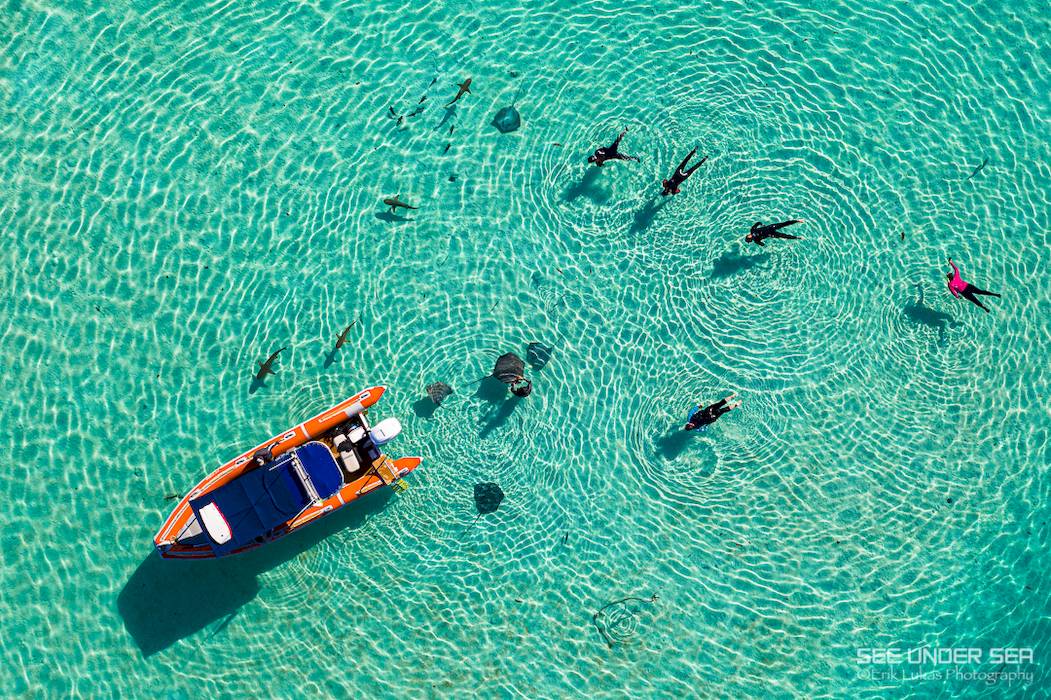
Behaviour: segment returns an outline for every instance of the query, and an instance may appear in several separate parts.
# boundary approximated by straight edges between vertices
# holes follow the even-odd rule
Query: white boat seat
[[[361,469],[360,462],[353,447],[347,437],[341,434],[337,434],[333,439],[333,443],[340,455],[340,460],[347,476],[348,477]]]

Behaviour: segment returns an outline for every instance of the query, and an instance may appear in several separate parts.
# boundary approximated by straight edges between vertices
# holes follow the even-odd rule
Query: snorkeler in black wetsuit
[[[696,154],[696,147],[682,161],[670,179],[662,181],[663,189],[662,196],[678,194],[680,191],[680,187],[691,174],[695,171],[707,160],[707,155],[688,170],[684,170],[688,161]]]
[[[524,398],[530,395],[532,387],[531,381],[523,376],[518,376],[510,385],[510,390],[513,395],[520,398]]]
[[[764,226],[760,221],[752,225],[750,232],[745,238],[746,242],[751,242],[761,246],[764,245],[762,241],[767,238],[789,239],[796,240],[800,239],[800,237],[779,232],[778,229],[791,225],[801,223],[805,223],[801,220],[791,220],[783,222]]]
[[[610,146],[597,149],[594,154],[588,157],[588,162],[600,167],[608,160],[633,160],[639,163],[639,158],[620,153],[618,149],[623,137],[629,129],[625,128]]]
[[[695,430],[713,423],[720,417],[726,413],[740,406],[740,401],[730,406],[726,403],[737,395],[733,394],[716,403],[708,406],[702,409],[700,405],[696,406],[690,415],[684,429],[688,431]]]

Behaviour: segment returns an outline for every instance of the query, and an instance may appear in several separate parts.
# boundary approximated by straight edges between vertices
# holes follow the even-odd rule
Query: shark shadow
[[[390,223],[402,223],[415,220],[412,218],[401,216],[388,211],[375,212],[376,218],[382,221]]]
[[[455,115],[457,110],[455,104],[444,107],[444,115],[439,123],[437,128],[441,128],[452,119]]]

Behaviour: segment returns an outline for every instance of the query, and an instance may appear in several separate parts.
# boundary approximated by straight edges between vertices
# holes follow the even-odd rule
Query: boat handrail
[[[301,482],[306,490],[311,504],[319,503],[321,499],[316,489],[301,463],[297,454],[292,450],[292,466]]]

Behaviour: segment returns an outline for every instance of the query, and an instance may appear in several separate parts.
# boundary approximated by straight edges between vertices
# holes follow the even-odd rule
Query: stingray
[[[502,133],[509,133],[518,129],[521,125],[521,118],[519,113],[513,105],[498,110],[491,124],[495,127]]]
[[[523,376],[525,364],[523,360],[514,353],[506,353],[497,359],[492,374],[497,379],[506,384],[511,384],[518,378]]]
[[[478,512],[478,517],[495,512],[504,498],[504,493],[496,483],[490,482],[479,482],[474,487],[474,497],[476,508]]]
[[[542,368],[550,361],[554,348],[553,346],[546,346],[539,342],[533,342],[528,345],[527,352],[527,360],[533,369],[538,370]]]
[[[440,382],[430,384],[426,388],[426,392],[427,394],[436,406],[441,404],[454,390],[447,384]]]
[[[515,107],[520,89],[516,94],[511,105],[500,109],[493,118],[492,125],[502,133],[509,133],[518,129],[521,125],[521,118],[519,113]]]

